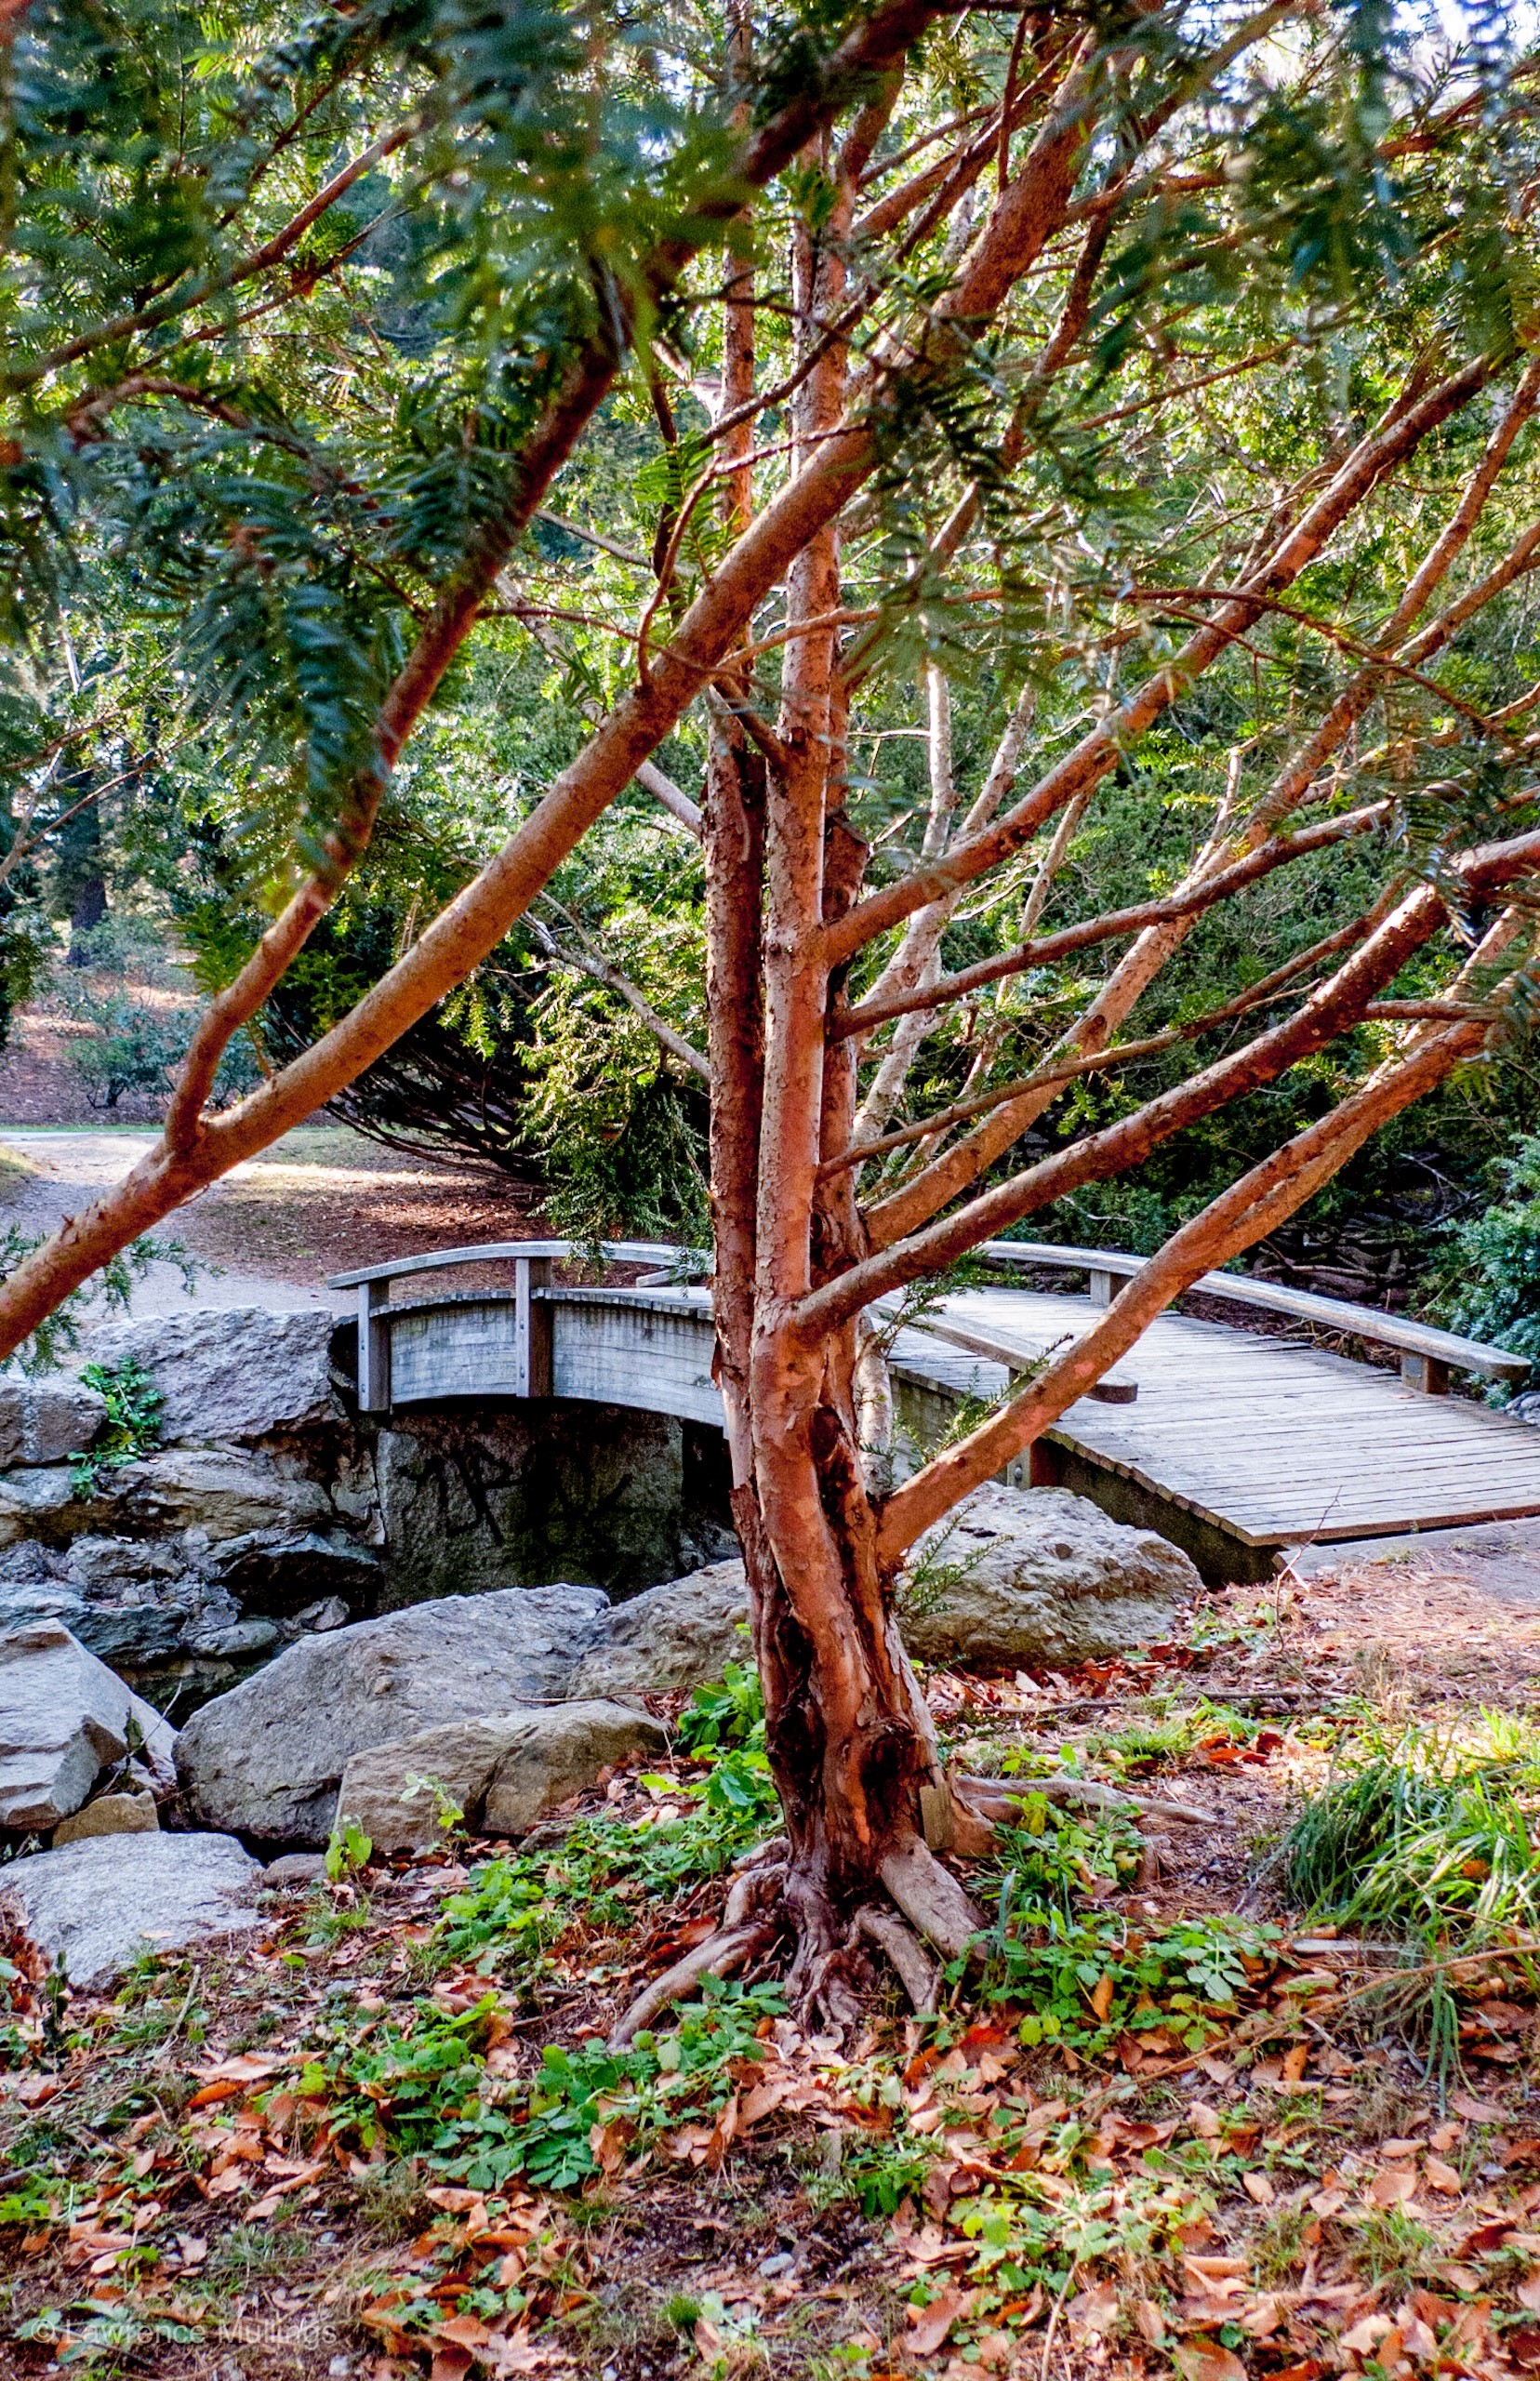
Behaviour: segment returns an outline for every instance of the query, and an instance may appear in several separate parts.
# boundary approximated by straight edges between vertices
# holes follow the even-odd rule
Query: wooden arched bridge
[[[1540,1430],[1448,1390],[1454,1374],[1521,1386],[1531,1367],[1507,1351],[1368,1309],[1226,1272],[1203,1277],[1198,1291],[1400,1357],[1399,1372],[1340,1355],[1300,1337],[1270,1336],[1174,1310],[1156,1320],[1115,1375],[1069,1410],[1012,1479],[1080,1490],[1119,1518],[1152,1525],[1187,1546],[1212,1577],[1264,1578],[1280,1550],[1309,1542],[1334,1544],[1540,1514]],[[609,1262],[649,1269],[627,1286],[581,1287],[557,1281],[556,1268],[579,1253],[572,1242],[553,1240],[488,1244],[427,1254],[334,1276],[332,1286],[357,1290],[359,1406],[374,1416],[445,1401],[587,1400],[723,1427],[721,1396],[711,1379],[712,1325],[702,1260],[664,1244],[605,1244]],[[900,1423],[916,1443],[936,1436],[963,1397],[996,1398],[1049,1347],[1075,1337],[1141,1259],[1111,1252],[1001,1241],[982,1252],[1000,1269],[1080,1275],[1085,1291],[1002,1286],[957,1293],[896,1335],[891,1352]]]

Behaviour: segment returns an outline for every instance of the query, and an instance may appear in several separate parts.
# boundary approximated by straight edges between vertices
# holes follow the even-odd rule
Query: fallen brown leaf
[[[1342,2335],[1340,2346],[1352,2354],[1367,2357],[1391,2334],[1393,2327],[1390,2317],[1372,2312]],[[1387,2357],[1387,2368],[1394,2361]]]
[[[944,2344],[953,2325],[971,2302],[972,2295],[953,2287],[947,2290],[927,2308],[910,2309],[910,2329],[906,2345],[915,2355],[933,2356]]]
[[[1165,2319],[1159,2306],[1150,2299],[1141,2299],[1135,2308],[1135,2321],[1141,2335],[1150,2347],[1158,2348],[1164,2345],[1167,2334]]]
[[[1183,2381],[1247,2381],[1245,2367],[1231,2351],[1215,2343],[1194,2341],[1181,2343],[1171,2350],[1172,2361]]]

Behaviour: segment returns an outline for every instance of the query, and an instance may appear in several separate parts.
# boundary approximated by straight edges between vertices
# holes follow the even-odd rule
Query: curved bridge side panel
[[[398,1404],[446,1398],[484,1398],[517,1395],[521,1379],[514,1302],[507,1297],[484,1302],[467,1300],[435,1309],[407,1311],[390,1317],[392,1403]]]
[[[708,1313],[698,1319],[670,1311],[647,1312],[635,1307],[556,1303],[553,1311],[552,1386],[555,1396],[639,1407],[723,1428],[722,1396],[710,1377],[714,1332]]]
[[[552,1396],[636,1408],[723,1428],[722,1397],[710,1377],[714,1337],[709,1316],[602,1303],[564,1303],[559,1297],[550,1303],[552,1332]],[[505,1294],[402,1311],[390,1316],[392,1403],[407,1404],[451,1399],[514,1398],[524,1393],[524,1378],[515,1301]]]

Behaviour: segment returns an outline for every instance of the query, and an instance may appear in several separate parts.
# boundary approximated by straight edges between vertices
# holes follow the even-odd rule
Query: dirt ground
[[[208,1269],[195,1284],[199,1302],[222,1306],[324,1302],[328,1274],[434,1247],[532,1236],[539,1229],[533,1190],[490,1164],[467,1157],[408,1153],[379,1145],[343,1125],[324,1122],[299,1127],[259,1158],[240,1165],[161,1227],[157,1237],[177,1240]],[[40,1236],[122,1176],[153,1142],[153,1132],[140,1128],[26,1129],[0,1124],[0,1225]],[[186,1299],[176,1269],[164,1264],[136,1295],[135,1311],[176,1310]],[[346,1293],[329,1295],[339,1307],[352,1303]]]
[[[1064,1923],[1122,1946],[1073,1989],[1080,2006],[1056,2041],[1034,2030],[1034,2002],[976,1965],[945,1984],[937,2020],[909,2017],[879,1967],[859,2039],[806,2036],[773,2014],[677,2124],[633,2122],[619,2086],[583,2113],[592,2174],[573,2186],[453,2156],[456,2122],[429,2138],[409,2119],[430,2061],[400,2047],[476,2026],[483,2129],[531,2100],[551,2056],[594,2047],[630,1997],[714,1923],[724,1884],[708,1875],[631,1900],[629,1919],[590,1894],[532,1936],[491,1929],[478,1952],[450,1924],[489,1859],[518,1860],[520,1848],[462,1841],[270,1896],[268,1925],[236,1959],[149,1962],[111,2000],[53,1996],[43,1978],[12,1977],[15,2051],[0,2114],[0,2371],[210,2381],[459,2381],[522,2374],[607,2381],[874,2380],[1013,2381],[1316,2381],[1323,2374],[1506,2376],[1540,2368],[1540,2106],[1530,1936],[1454,1964],[1458,2043],[1440,2064],[1418,1994],[1424,1972],[1369,1930],[1330,1924],[1289,1905],[1278,1847],[1305,1800],[1375,1745],[1443,1736],[1532,1708],[1540,1634],[1532,1551],[1510,1544],[1500,1589],[1424,1552],[1206,1597],[1146,1658],[1011,1679],[931,1674],[926,1691],[954,1767],[1106,1779],[1145,1801],[1137,1875],[1083,1872]],[[675,1752],[622,1772],[545,1825],[523,1873],[556,1875],[573,1828],[614,1826],[623,1845],[699,1802],[710,1767]],[[1128,1964],[1180,1943],[1249,1945],[1227,1999],[1169,1993],[1170,1975],[1125,2002]],[[994,1925],[989,1856],[955,1864]],[[1149,1748],[1184,1713],[1198,1716],[1176,1751]]]

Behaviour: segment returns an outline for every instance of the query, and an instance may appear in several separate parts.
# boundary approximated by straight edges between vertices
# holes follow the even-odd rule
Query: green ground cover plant
[[[80,1379],[105,1398],[107,1417],[91,1449],[72,1457],[73,1484],[77,1495],[90,1495],[100,1487],[108,1474],[142,1459],[159,1444],[164,1399],[150,1372],[132,1355],[114,1368],[93,1363],[82,1366]]]
[[[665,2032],[644,2032],[625,2051],[612,2053],[599,2038],[547,2046],[533,2074],[510,2086],[488,2078],[485,2052],[496,2031],[498,2002],[490,1993],[467,2012],[448,2015],[419,2001],[411,2026],[384,2028],[366,2043],[301,2073],[300,2090],[327,2094],[331,2131],[370,2151],[382,2146],[394,2155],[420,2155],[432,2171],[476,2190],[495,2190],[519,2174],[542,2189],[572,2190],[599,2169],[591,2136],[596,2125],[617,2124],[641,2148],[667,2128],[718,2111],[734,2089],[733,2067],[761,2056],[757,2028],[785,2010],[779,1987],[707,1978],[698,2000],[682,2006]]]

